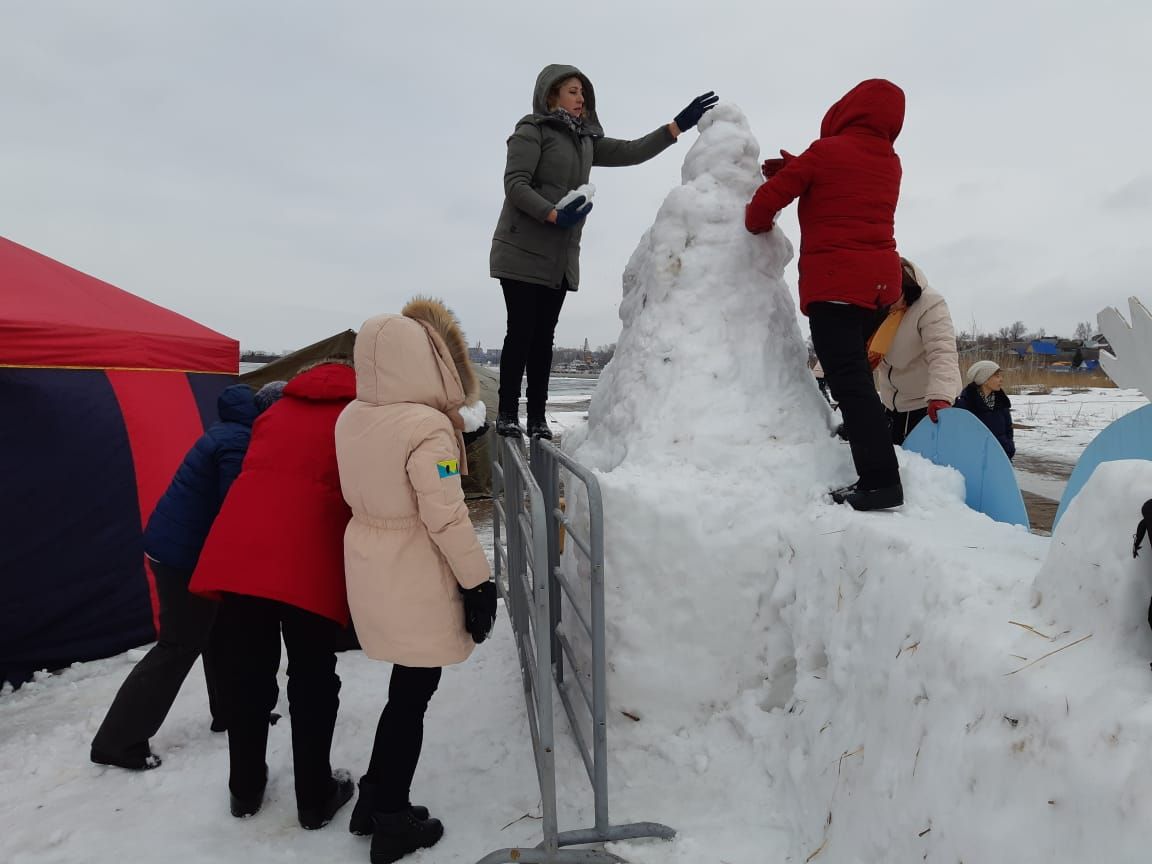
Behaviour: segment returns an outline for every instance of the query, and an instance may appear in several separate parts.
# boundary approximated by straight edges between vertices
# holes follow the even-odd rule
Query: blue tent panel
[[[1029,520],[1012,466],[1001,445],[982,422],[966,410],[955,408],[938,413],[939,422],[933,423],[926,419],[917,424],[904,443],[904,449],[918,453],[936,464],[950,466],[958,470],[965,479],[966,503],[970,508],[986,514],[994,520],[1029,527]]]

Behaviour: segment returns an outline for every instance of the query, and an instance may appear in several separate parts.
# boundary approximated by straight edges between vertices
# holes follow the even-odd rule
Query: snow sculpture
[[[1101,332],[1112,348],[1112,352],[1101,350],[1100,361],[1105,371],[1119,387],[1138,389],[1152,401],[1152,313],[1135,297],[1129,297],[1129,304],[1131,323],[1126,322],[1122,314],[1114,307],[1108,307],[1098,313],[1097,319]]]
[[[831,414],[807,366],[807,350],[800,333],[792,292],[781,276],[793,249],[780,231],[753,237],[743,227],[744,206],[760,182],[758,145],[741,110],[723,103],[703,118],[699,136],[683,163],[682,184],[670,192],[626,267],[620,315],[623,325],[614,358],[602,374],[591,402],[587,428],[570,433],[564,447],[580,462],[598,471],[604,496],[611,661],[610,697],[616,707],[678,723],[703,715],[747,687],[761,687],[773,657],[792,656],[789,644],[775,645],[767,599],[789,552],[779,527],[782,516],[802,507],[796,496],[816,498],[837,480],[852,479],[848,449],[833,442]]]
[[[721,104],[700,123],[700,136],[684,160],[681,185],[671,191],[626,266],[620,315],[623,326],[614,358],[600,378],[590,406],[588,434],[580,456],[601,470],[671,459],[707,470],[730,468],[733,448],[760,447],[769,439],[796,443],[829,426],[830,415],[806,367],[807,350],[799,331],[791,289],[782,281],[783,269],[793,254],[790,242],[779,230],[758,237],[743,229],[743,208],[760,183],[758,145],[741,111],[734,106]]]

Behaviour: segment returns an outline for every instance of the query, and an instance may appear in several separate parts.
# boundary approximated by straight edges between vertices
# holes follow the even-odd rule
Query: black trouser
[[[907,412],[903,412],[885,409],[891,429],[891,440],[894,445],[901,445],[915,427],[927,414],[927,408],[920,408]]]
[[[380,716],[369,765],[365,778],[375,786],[375,801],[371,811],[387,813],[401,810],[409,806],[410,789],[422,749],[424,714],[441,678],[441,668],[406,667],[394,664],[389,687],[388,701]]]
[[[331,789],[330,750],[339,703],[340,680],[336,672],[335,647],[344,628],[331,619],[274,600],[227,593],[222,600],[215,628],[219,687],[228,727],[230,766],[229,788],[237,797],[257,798],[264,788],[266,777],[265,759],[270,715],[279,695],[277,677],[280,661],[281,632],[288,659],[288,695],[297,809],[318,808],[326,801]]]
[[[815,301],[807,307],[813,346],[842,415],[861,489],[870,490],[891,486],[899,483],[899,472],[884,409],[876,390],[867,357],[867,341],[878,322],[878,312],[851,305]]]
[[[196,659],[202,654],[211,714],[215,720],[219,715],[212,653],[209,648],[210,635],[217,610],[216,602],[191,594],[187,590],[191,572],[148,560],[155,579],[160,609],[160,626],[157,642],[132,670],[122,684],[93,741],[92,747],[110,755],[146,754],[149,750],[149,739],[159,730]]]
[[[505,414],[518,414],[521,380],[527,370],[527,415],[529,420],[544,420],[555,329],[567,292],[567,281],[558,289],[546,286],[502,279],[501,284],[506,302],[507,328],[500,361],[499,412]]]

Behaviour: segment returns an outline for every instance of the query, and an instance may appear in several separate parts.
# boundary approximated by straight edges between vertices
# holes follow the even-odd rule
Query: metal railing
[[[543,841],[535,848],[506,848],[489,853],[477,864],[612,864],[623,860],[605,850],[561,848],[647,837],[669,839],[676,835],[672,827],[652,822],[611,825],[608,813],[606,657],[603,569],[603,505],[596,476],[548,442],[532,439],[530,468],[519,439],[496,437],[493,449],[493,529],[496,582],[508,610],[520,660],[542,806]],[[594,791],[594,827],[560,832],[557,817],[553,711],[553,690],[558,692]],[[590,616],[583,612],[580,594],[559,566],[560,526],[590,566]],[[585,537],[560,506],[560,467],[585,486],[589,522]],[[592,649],[591,669],[584,669],[563,625],[564,595]],[[591,734],[584,733],[574,689],[587,707]]]

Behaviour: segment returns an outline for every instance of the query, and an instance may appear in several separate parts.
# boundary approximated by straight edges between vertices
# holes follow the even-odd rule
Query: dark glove
[[[556,210],[557,216],[554,224],[560,228],[570,228],[582,222],[594,206],[583,195],[579,195],[563,207]]]
[[[462,433],[464,442],[466,447],[470,447],[473,443],[487,433],[490,427],[486,420],[483,425],[472,431],[465,431]]]
[[[488,638],[494,624],[497,610],[497,591],[495,583],[490,580],[470,589],[458,588],[463,598],[465,627],[477,645],[483,642]]]
[[[784,150],[780,150],[781,158],[774,158],[765,160],[762,165],[762,173],[766,181],[770,180],[792,160],[796,157]]]
[[[693,100],[688,106],[675,116],[674,122],[681,132],[685,132],[698,124],[704,113],[712,109],[719,100],[712,90]]]
[[[1142,507],[1142,518],[1137,527],[1137,530],[1134,536],[1133,553],[1133,558],[1138,557],[1138,552],[1144,540],[1149,528],[1150,523],[1152,523],[1152,499],[1144,503]],[[1152,607],[1150,607],[1150,625],[1152,625]]]
[[[933,423],[938,422],[938,411],[952,407],[952,403],[945,400],[929,400],[927,407],[927,415]]]

